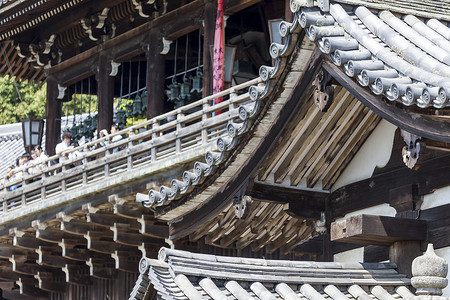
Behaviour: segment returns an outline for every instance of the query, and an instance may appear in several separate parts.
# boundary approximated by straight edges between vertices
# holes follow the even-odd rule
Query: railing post
[[[23,186],[22,187],[21,203],[22,207],[25,207],[26,203],[26,194],[25,194]]]
[[[83,186],[87,185],[87,176],[86,165],[88,162],[87,157],[87,153],[89,150],[87,146],[84,146],[83,153],[84,153],[82,163],[82,167],[83,171],[82,176],[82,184]]]
[[[105,162],[104,170],[105,178],[106,178],[110,176],[110,167],[109,163],[106,163],[107,158],[106,157],[104,158]]]
[[[209,102],[207,101],[206,100],[203,104],[202,109],[203,109],[202,120],[202,129],[201,133],[202,145],[204,145],[208,143],[208,127],[207,129],[204,125],[205,122],[208,118],[208,114],[206,111],[210,106]]]
[[[231,111],[237,107],[235,103],[234,104],[234,99],[238,96],[236,91],[237,90],[233,89],[230,94],[229,101],[229,111]]]
[[[177,117],[176,134],[176,153],[180,153],[182,149],[182,142],[180,137],[179,136],[179,130],[185,126],[181,123],[181,118],[185,116],[184,115],[181,111],[182,110],[177,110]]]
[[[130,129],[129,130],[129,138],[128,136],[129,141],[127,147],[127,170],[131,170],[133,167],[133,156],[130,154],[131,150],[132,146],[133,148],[133,143],[131,137],[136,134],[135,133],[134,130]]]
[[[159,121],[155,119],[152,125],[152,131],[153,129],[151,144],[151,162],[155,162],[157,159],[157,150],[153,142],[158,136],[157,130],[158,130],[159,125]]]
[[[46,188],[44,182],[47,176],[46,175],[45,168],[42,168],[41,171],[42,173],[40,182],[41,186],[41,201],[45,200],[46,196]]]
[[[64,192],[66,191],[66,180],[64,174],[66,170],[66,166],[63,160],[62,164],[61,171],[62,180],[61,178],[61,191]]]
[[[2,198],[3,206],[3,213],[6,213],[7,211],[7,201],[5,199],[7,194],[6,193],[10,190],[6,187],[5,183],[7,182],[4,182],[4,186]]]

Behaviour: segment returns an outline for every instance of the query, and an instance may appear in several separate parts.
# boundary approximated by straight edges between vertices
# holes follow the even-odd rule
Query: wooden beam
[[[0,279],[3,280],[9,280],[14,281],[19,280],[20,276],[22,276],[18,274],[20,273],[13,272],[11,268],[1,268],[0,271]]]
[[[164,242],[163,240],[140,234],[140,233],[122,229],[116,224],[110,228],[114,234],[113,241],[126,246],[137,247],[143,243],[148,244],[153,244],[156,246],[163,246]]]
[[[32,253],[31,250],[21,248],[13,246],[12,244],[0,243],[0,258],[7,259],[9,259],[13,254],[18,255],[27,255]]]
[[[48,297],[41,298],[37,298],[34,296],[30,296],[22,294],[21,294],[19,290],[15,289],[13,290],[2,290],[2,297],[5,299],[24,300],[33,300],[44,299],[48,299]]]
[[[27,278],[21,277],[17,282],[16,280],[16,284],[18,284],[20,289],[20,293],[29,296],[34,297],[37,299],[42,298],[46,298],[49,296],[48,292],[42,290],[36,287],[37,285],[38,287],[38,282],[36,279],[32,278]]]
[[[54,281],[54,277],[59,272],[53,272],[49,273],[43,272],[38,272],[38,274],[34,276],[38,281],[38,286],[41,290],[53,293],[64,293],[68,290],[68,285],[64,282],[58,282]],[[59,269],[60,276],[64,276],[64,273],[60,270]]]
[[[164,239],[169,237],[169,226],[167,225],[161,225],[150,223],[142,219],[138,219],[138,220],[141,224],[141,229],[138,231],[142,234],[151,237]]]
[[[97,127],[99,131],[103,129],[110,130],[113,120],[113,108],[114,86],[114,77],[110,75],[108,71],[109,67],[108,64],[110,61],[106,55],[101,54],[99,58],[98,64],[97,81],[98,113],[98,125]]]
[[[81,265],[75,266],[67,265],[61,270],[65,273],[66,277],[66,282],[75,285],[87,286],[93,284],[93,279],[89,276],[83,274],[88,274],[90,268],[86,265]]]
[[[390,191],[402,186],[412,185],[413,184],[417,185],[417,195],[421,196],[429,193],[438,188],[444,187],[448,185],[448,179],[450,175],[450,155],[444,155],[439,157],[423,161],[419,170],[411,170],[404,166],[393,168],[389,168],[378,170],[375,175],[368,179],[359,181],[345,186],[331,193],[328,207],[333,219],[344,216],[345,214],[365,208],[384,203],[389,203],[390,199]]]
[[[136,252],[136,257],[134,257],[133,256],[129,251],[116,251],[110,255],[114,259],[115,263],[115,268],[122,271],[129,272],[136,272],[137,269],[138,271],[138,260],[135,258],[141,256],[139,251]]]
[[[78,235],[68,233],[55,228],[51,228],[41,229],[37,228],[36,231],[36,238],[45,241],[52,243],[60,243],[63,239],[70,240],[78,240],[78,244],[81,245],[85,245],[85,240],[83,239]]]
[[[436,249],[450,246],[450,217],[449,219],[450,204],[446,204],[432,208],[421,210],[419,216],[420,220],[426,220],[428,225],[427,243],[432,243]]]
[[[47,79],[46,119],[46,142],[45,147],[46,151],[49,156],[55,155],[55,148],[60,139],[61,131],[61,114],[62,102],[57,99],[58,93],[58,88],[56,80],[51,75]]]
[[[61,230],[70,234],[77,235],[86,235],[89,231],[94,232],[98,231],[99,232],[105,229],[101,226],[97,226],[91,223],[87,223],[86,221],[79,220],[73,219],[75,220],[67,221],[61,221]],[[106,231],[105,234],[106,236]]]
[[[416,113],[410,113],[407,108],[396,106],[395,103],[388,103],[384,101],[382,96],[376,96],[368,89],[362,87],[344,73],[339,67],[332,63],[328,57],[324,55],[323,66],[332,76],[336,80],[359,100],[373,111],[384,119],[404,130],[419,136],[424,137],[443,142],[450,142],[450,135],[447,133],[450,132],[450,122],[446,121],[435,120],[424,115],[419,115]]]
[[[90,258],[86,263],[89,268],[90,272],[90,276],[101,279],[106,279],[108,280],[116,278],[118,273],[118,270],[112,267],[106,267],[104,266],[108,264],[112,265],[114,262],[112,257],[108,257],[110,258],[108,261],[95,259]]]
[[[227,2],[224,9],[224,13],[227,15],[231,15],[257,3],[262,2],[262,0],[231,0]]]
[[[39,246],[52,246],[52,243],[47,242],[36,238],[35,236],[24,235],[22,236],[14,236],[13,239],[13,245],[22,248],[27,249],[34,250],[39,248]]]
[[[321,54],[316,50],[304,71],[300,82],[295,88],[290,98],[286,103],[277,120],[265,137],[260,146],[252,156],[248,158],[247,162],[240,171],[223,191],[216,194],[210,201],[193,212],[185,215],[179,222],[175,222],[170,225],[170,231],[171,239],[175,239],[183,237],[194,231],[197,226],[208,220],[222,211],[225,205],[230,203],[225,199],[231,199],[238,190],[242,189],[244,183],[248,182],[249,177],[254,174],[267,155],[288,122],[295,108],[308,98],[304,91],[309,88],[319,66],[318,62]],[[302,35],[299,40],[303,39]]]
[[[125,225],[130,229],[134,229],[138,230],[141,226],[136,220],[128,218],[122,217],[122,216],[111,213],[102,212],[98,212],[96,213],[87,213],[86,217],[88,223],[92,223],[95,225],[104,227],[109,229],[111,227],[115,226],[115,224],[121,224]]]
[[[210,45],[214,45],[214,39],[215,17],[217,13],[215,5],[211,2],[206,2],[204,10],[204,21],[203,32],[204,36],[203,43],[203,70],[202,94],[204,98],[205,97],[212,94],[212,81],[213,69],[212,60],[210,56]]]
[[[360,244],[386,246],[398,241],[411,240],[418,241],[422,241],[426,240],[427,230],[427,222],[423,220],[399,218],[382,216],[370,215],[360,214],[362,215],[353,216],[341,221],[331,222],[331,240],[335,241]]]
[[[288,186],[269,184],[265,184],[262,182],[255,182],[252,187],[246,194],[256,200],[263,201],[267,201],[287,204],[285,211],[292,216],[298,218],[303,218],[320,219],[321,213],[326,210],[326,200],[329,195],[327,192],[313,191]]]
[[[165,66],[165,56],[161,54],[162,47],[154,45],[148,45],[148,51],[146,51],[147,65],[147,96],[148,94],[147,103],[147,119],[150,119],[159,115],[163,112],[165,91],[165,76],[161,76],[166,73]],[[162,35],[155,30],[151,30],[149,34],[149,41],[157,41],[157,45],[161,44]]]
[[[61,255],[67,259],[76,261],[83,262],[83,264],[90,258],[102,258],[106,256],[104,254],[92,251],[84,247],[75,247],[73,244],[67,243],[64,241],[59,244],[62,250]],[[69,266],[72,263],[68,263]]]
[[[291,250],[297,254],[306,254],[321,255],[323,254],[324,240],[324,235],[316,235],[300,243],[293,246]],[[334,254],[354,249],[361,246],[350,243],[336,242],[331,242],[331,253]]]

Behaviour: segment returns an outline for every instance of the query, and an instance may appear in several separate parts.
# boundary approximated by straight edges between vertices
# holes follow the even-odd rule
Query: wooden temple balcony
[[[207,151],[215,147],[214,141],[227,134],[225,126],[229,121],[238,116],[238,105],[249,101],[250,97],[246,90],[249,86],[257,84],[262,80],[258,78],[200,100],[125,129],[117,133],[93,141],[58,155],[53,156],[42,162],[43,169],[28,175],[28,170],[35,167],[31,164],[21,171],[27,174],[19,180],[2,183],[0,221],[2,226],[1,235],[8,234],[7,228],[20,227],[17,222],[30,225],[33,220],[37,219],[44,214],[49,218],[54,218],[57,212],[71,213],[71,207],[78,207],[88,199],[94,205],[106,202],[111,193],[122,197],[133,196],[136,192],[146,190],[154,184],[160,184],[168,180],[178,168],[185,166],[189,163],[204,156]],[[127,136],[119,141],[112,143],[108,141],[117,135]],[[223,96],[224,101],[212,107],[213,100]],[[75,158],[67,158],[72,154],[79,153]],[[16,190],[9,191],[12,186],[19,186]],[[117,148],[122,150],[114,153]],[[55,161],[59,162],[51,165]]]

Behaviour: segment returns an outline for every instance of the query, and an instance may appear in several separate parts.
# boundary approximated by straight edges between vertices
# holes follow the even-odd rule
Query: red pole
[[[215,30],[214,40],[213,73],[213,94],[223,91],[224,85],[224,51],[225,47],[224,42],[224,23],[223,16],[224,0],[218,0],[218,4],[216,21]],[[213,105],[219,103],[223,101],[222,97],[214,99]],[[220,114],[222,112],[217,110],[216,114]]]

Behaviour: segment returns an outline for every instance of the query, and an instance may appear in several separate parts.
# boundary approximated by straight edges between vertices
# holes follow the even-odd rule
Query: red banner
[[[213,69],[213,94],[223,91],[224,87],[224,48],[225,50],[224,41],[224,23],[223,16],[224,0],[218,0],[218,5],[216,21],[215,29],[214,44]],[[222,97],[214,99],[214,105],[223,101]],[[220,114],[219,110],[216,114]]]

